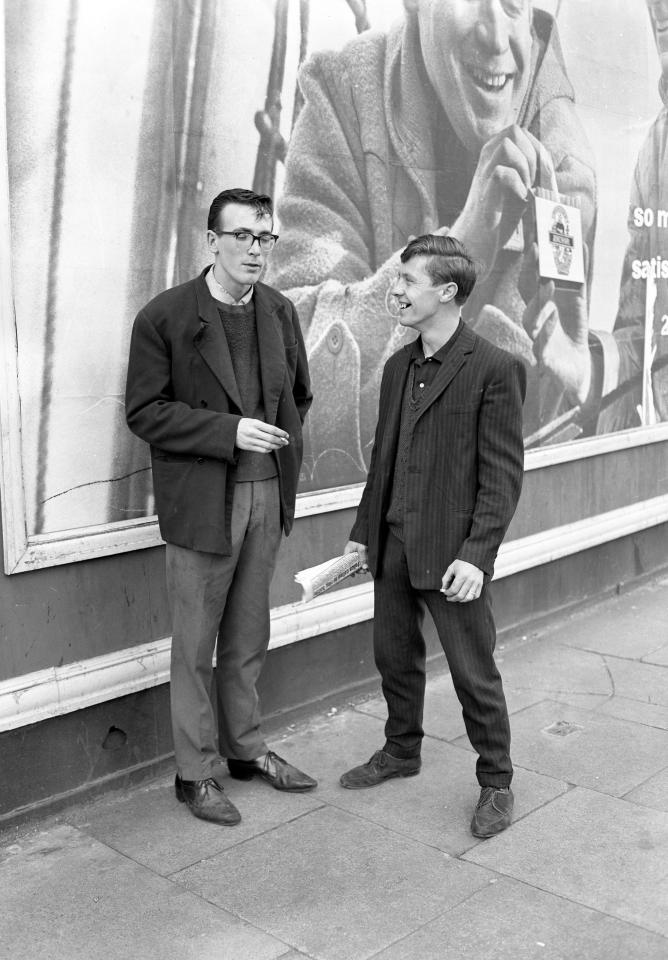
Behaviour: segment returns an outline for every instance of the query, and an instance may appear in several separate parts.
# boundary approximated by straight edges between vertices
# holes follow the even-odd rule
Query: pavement
[[[383,743],[384,702],[377,692],[323,710],[275,732],[271,747],[320,780],[312,794],[283,795],[261,781],[225,783],[244,820],[228,829],[196,820],[175,797],[171,776],[109,795],[0,836],[0,958],[10,960],[190,960],[532,960],[668,960],[668,578],[664,577],[552,620],[526,634],[501,639],[496,650],[512,719],[515,821],[505,833],[481,842],[470,835],[469,824],[478,795],[474,763],[449,675],[435,666],[428,680],[422,772],[418,777],[390,781],[370,790],[346,791],[337,784],[340,772],[369,757]]]

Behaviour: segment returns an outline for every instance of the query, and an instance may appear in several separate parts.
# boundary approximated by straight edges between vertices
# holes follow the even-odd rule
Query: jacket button
[[[338,354],[341,350],[343,346],[343,333],[340,326],[337,324],[333,324],[328,331],[326,340],[327,346],[331,353]]]

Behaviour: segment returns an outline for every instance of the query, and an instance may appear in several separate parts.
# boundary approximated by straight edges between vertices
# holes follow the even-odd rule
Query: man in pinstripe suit
[[[421,630],[423,604],[429,609],[445,652],[471,744],[478,753],[476,773],[482,791],[470,826],[475,836],[488,838],[510,825],[513,805],[509,721],[501,679],[493,658],[495,631],[488,590],[496,554],[518,502],[523,474],[522,408],[526,384],[526,370],[518,359],[476,335],[461,321],[460,310],[475,285],[476,267],[462,245],[451,236],[425,235],[412,240],[401,254],[401,267],[391,291],[399,311],[400,323],[417,331],[420,337],[394,354],[385,365],[380,391],[379,416],[368,477],[346,552],[358,551],[373,575],[375,600],[374,653],[388,707],[385,745],[367,762],[344,773],[340,784],[349,789],[372,787],[392,777],[412,776],[419,773],[425,681],[425,645]]]

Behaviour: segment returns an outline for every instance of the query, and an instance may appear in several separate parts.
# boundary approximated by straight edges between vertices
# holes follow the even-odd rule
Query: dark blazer
[[[492,577],[495,558],[518,501],[523,473],[522,407],[526,388],[526,369],[515,357],[480,337],[464,326],[444,359],[418,413],[412,435],[407,470],[404,527],[405,550],[412,585],[419,589],[441,589],[443,573],[455,558],[465,559]],[[385,365],[380,389],[379,416],[368,477],[350,539],[367,545],[371,574],[377,574],[387,527],[384,520],[389,507],[403,399],[413,344],[408,344],[392,356]]]
[[[204,278],[206,269],[195,279],[159,294],[137,314],[132,333],[126,391],[126,418],[131,430],[150,444],[156,507],[162,537],[168,542],[193,549],[224,555],[231,554],[229,521],[234,482],[231,470],[239,454],[234,444],[242,407],[230,353],[217,307]],[[295,307],[284,295],[262,283],[256,283],[254,294],[265,420],[289,432],[291,442],[277,452],[283,528],[287,535],[291,529],[302,454],[302,423],[312,400],[305,349]]]

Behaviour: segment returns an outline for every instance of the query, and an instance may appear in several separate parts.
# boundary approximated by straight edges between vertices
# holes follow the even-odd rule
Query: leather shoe
[[[178,801],[186,804],[193,814],[198,818],[224,825],[234,825],[240,822],[241,816],[238,810],[225,794],[223,790],[213,778],[203,780],[191,781],[182,780],[177,773],[175,781],[175,791]]]
[[[377,750],[367,763],[353,768],[342,775],[340,779],[340,784],[347,789],[360,789],[374,786],[386,780],[397,777],[407,777],[417,775],[421,768],[421,757],[403,759],[394,757],[383,750]]]
[[[257,760],[246,761],[229,758],[227,763],[230,774],[234,779],[249,780],[256,776],[264,780],[277,790],[289,792],[304,792],[317,787],[317,781],[304,773],[289,763],[272,751],[269,751],[261,761]]]
[[[471,824],[471,831],[477,838],[488,838],[505,830],[511,823],[514,801],[514,797],[511,788],[500,789],[491,786],[481,787],[480,797]]]

